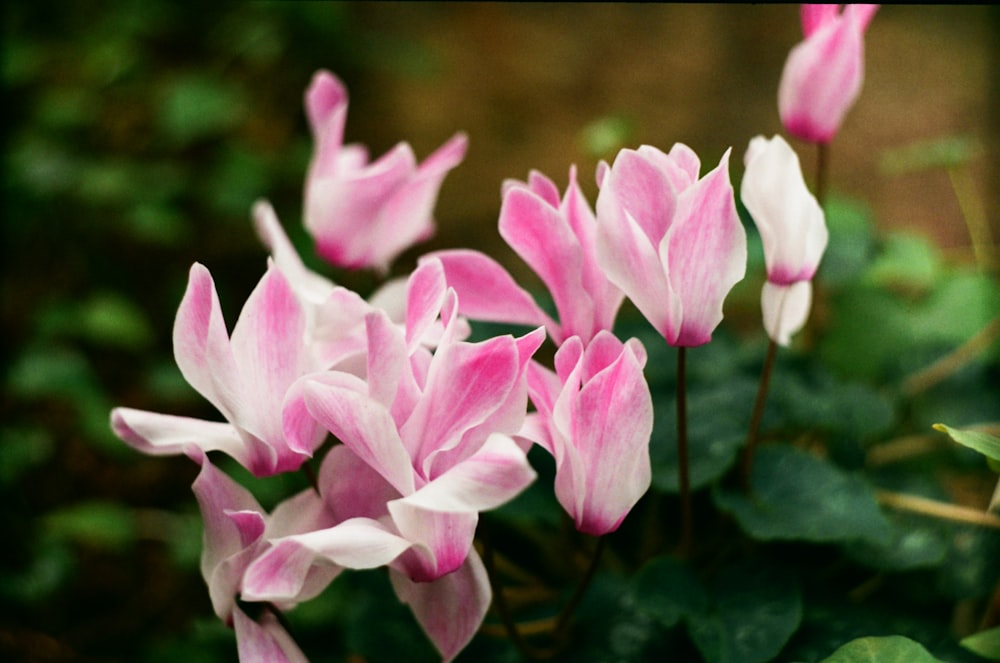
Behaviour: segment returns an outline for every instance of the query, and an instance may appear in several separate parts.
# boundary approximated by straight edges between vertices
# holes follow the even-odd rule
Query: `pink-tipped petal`
[[[583,257],[579,239],[559,210],[537,195],[525,189],[511,189],[504,198],[499,221],[500,234],[505,240],[544,282],[555,303],[560,320],[559,336],[553,339],[561,343],[562,334],[590,333],[594,314],[592,302],[582,283]]]
[[[242,398],[240,387],[240,373],[232,349],[213,280],[208,270],[202,264],[196,263],[191,267],[188,285],[176,315],[173,331],[174,354],[178,367],[188,383],[210,402],[231,422],[238,421],[247,408]]]
[[[256,623],[238,608],[234,612],[233,621],[238,651],[239,663],[309,663],[306,657],[282,626],[280,622],[269,609],[264,611]]]
[[[662,263],[667,266],[671,286],[680,302],[681,316],[680,325],[673,329],[667,339],[673,346],[696,346],[709,342],[713,331],[723,318],[722,303],[729,291],[745,274],[747,256],[746,235],[737,213],[728,171],[729,149],[716,168],[680,195],[676,221],[660,247]]]
[[[413,492],[415,488],[411,461],[397,431],[396,423],[385,406],[359,390],[364,388],[360,381],[348,375],[337,376],[342,384],[324,384],[314,379],[304,386],[305,401],[309,410],[317,420],[363,460],[370,465],[402,494],[407,495]]]
[[[391,572],[392,583],[399,599],[410,607],[422,628],[441,655],[444,663],[449,663],[469,643],[484,619],[491,600],[491,593],[488,576],[478,554],[472,551],[461,566],[454,572],[429,583],[414,582],[398,571]]]
[[[550,329],[558,326],[535,302],[531,295],[520,287],[503,267],[493,259],[477,251],[459,249],[436,252],[424,257],[422,260],[439,259],[444,268],[448,285],[458,293],[459,313],[473,319],[535,326],[543,323]]]
[[[839,129],[844,117],[860,93],[864,74],[864,45],[861,24],[868,21],[853,19],[849,16],[842,15],[834,20],[825,22],[790,51],[779,85],[778,98],[779,115],[786,130],[797,137],[811,142],[828,143]]]
[[[303,591],[311,566],[317,562],[355,569],[369,569],[389,564],[412,545],[376,521],[364,518],[354,518],[330,528],[274,540],[271,547],[261,555],[248,567],[244,576],[242,596],[245,600],[266,601],[295,599]]]
[[[111,426],[116,435],[130,446],[141,452],[151,455],[179,455],[187,452],[188,447],[195,447],[204,451],[222,451],[246,466],[250,461],[249,454],[237,431],[231,424],[207,421],[128,408],[119,407],[111,411]]]

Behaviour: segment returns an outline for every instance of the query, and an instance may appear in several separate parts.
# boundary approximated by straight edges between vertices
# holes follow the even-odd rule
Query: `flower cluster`
[[[499,233],[540,278],[555,304],[555,319],[501,266],[483,253],[461,249],[425,254],[410,276],[388,283],[368,299],[306,268],[267,201],[252,209],[257,232],[270,253],[266,270],[228,332],[210,271],[194,264],[172,330],[175,359],[185,379],[220,412],[224,423],[117,407],[111,414],[112,429],[126,444],[151,455],[186,455],[202,468],[193,486],[205,524],[202,569],[216,615],[235,630],[242,661],[305,661],[277,614],[319,594],[342,570],[387,567],[399,601],[406,603],[445,661],[460,652],[480,627],[491,601],[490,581],[473,543],[480,513],[511,501],[537,477],[526,452],[536,444],[555,459],[554,494],[579,531],[597,536],[615,531],[649,487],[653,403],[643,373],[647,355],[640,341],[615,337],[614,321],[626,296],[672,347],[707,344],[723,317],[723,300],[746,271],[747,244],[729,175],[729,150],[706,175],[694,150],[678,142],[666,153],[647,144],[597,165],[597,206],[590,207],[572,167],[564,194],[541,172],[503,183]],[[348,102],[344,86],[329,72],[318,72],[304,97],[315,146],[305,185],[304,222],[319,255],[341,268],[373,268],[385,274],[394,257],[433,232],[432,211],[443,179],[464,157],[466,139],[459,133],[419,166],[406,142],[369,165],[365,147],[342,143]],[[769,279],[763,295],[765,328],[782,345],[803,324],[809,308],[810,284],[827,239],[822,210],[805,186],[796,155],[781,138],[750,142],[741,194],[763,237]],[[249,491],[216,467],[214,454],[227,454],[258,478],[313,467],[313,486],[266,512]],[[810,39],[852,41],[867,19],[851,9],[842,16],[825,11],[806,27]],[[470,319],[527,325],[528,332],[469,342]],[[781,88],[785,100],[801,69],[820,65],[800,63],[796,50]],[[556,347],[551,368],[534,358],[546,338]],[[791,109],[793,127],[805,126],[807,112]],[[259,602],[251,618],[243,605]]]

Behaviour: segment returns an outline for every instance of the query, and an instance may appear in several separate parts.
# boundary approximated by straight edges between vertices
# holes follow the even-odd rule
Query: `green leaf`
[[[707,611],[709,598],[705,589],[690,569],[676,558],[661,556],[648,561],[631,580],[631,592],[637,608],[653,617],[667,628],[674,626],[683,617]]]
[[[844,286],[856,280],[861,274],[868,262],[873,249],[873,226],[869,211],[855,202],[832,197],[824,206],[829,235],[829,243],[819,269],[818,278],[822,283],[832,286]]]
[[[867,637],[854,640],[841,647],[820,663],[942,663],[934,657],[919,643],[901,636],[887,636],[885,637]]]
[[[159,123],[164,134],[177,145],[184,146],[201,139],[219,135],[238,125],[244,118],[247,107],[241,89],[233,86],[220,79],[201,74],[191,74],[173,82],[167,90],[161,108]]]
[[[717,384],[711,389],[692,390],[688,396],[688,412],[689,470],[692,490],[709,484],[724,474],[733,463],[745,440],[753,400],[757,387],[755,381],[749,378],[737,377]],[[679,490],[677,447],[676,440],[676,399],[663,399],[662,394],[654,394],[654,427],[650,449],[654,487],[661,491],[675,492]]]
[[[947,434],[956,442],[972,449],[995,461],[1000,462],[1000,438],[984,432],[965,429],[957,429],[939,423],[932,425],[934,429]]]
[[[72,541],[98,548],[113,550],[119,550],[133,543],[136,538],[136,523],[133,513],[127,507],[117,504],[105,502],[86,502],[73,505],[50,513],[45,517],[45,525],[47,533],[56,540]]]
[[[936,519],[906,514],[893,514],[891,518],[892,525],[889,539],[882,543],[866,540],[861,540],[848,543],[845,547],[845,552],[853,559],[873,568],[889,571],[899,571],[940,565],[944,562],[950,550],[950,542],[954,534],[953,528]]]
[[[739,490],[718,489],[712,494],[719,509],[732,514],[747,534],[759,540],[773,539],[821,541],[848,541],[859,539],[880,543],[887,542],[890,536],[889,523],[879,508],[872,487],[858,476],[846,473],[827,461],[787,445],[768,445],[758,449],[754,462],[751,482],[753,490],[751,496]]]
[[[688,630],[698,649],[709,663],[759,663],[772,660],[781,650],[798,627],[802,617],[802,601],[798,584],[790,575],[774,565],[747,561],[722,570],[713,582],[713,604],[707,612],[688,617]]]
[[[920,293],[931,289],[939,275],[941,267],[938,253],[933,245],[925,238],[913,235],[893,234],[887,238],[882,251],[865,272],[865,281],[880,286],[901,290],[908,293]]]
[[[969,636],[961,640],[960,643],[963,647],[985,658],[995,661],[1000,661],[1000,626],[998,626]]]

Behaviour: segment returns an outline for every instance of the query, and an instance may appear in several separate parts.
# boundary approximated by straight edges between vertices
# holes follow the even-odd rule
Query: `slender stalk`
[[[817,143],[817,161],[815,185],[815,193],[817,201],[822,208],[825,201],[827,183],[829,168],[829,145],[826,143]]]
[[[687,428],[686,381],[686,348],[682,346],[678,348],[677,363],[677,445],[679,482],[681,505],[681,527],[680,550],[683,555],[689,554],[691,550],[693,541],[693,522],[690,480],[688,436]]]
[[[523,637],[514,621],[507,603],[496,571],[494,551],[490,536],[484,532],[481,538],[483,545],[483,558],[493,595],[493,601],[508,637],[524,658],[535,660],[543,660],[549,657],[546,653],[531,646]]]
[[[598,538],[588,567],[576,590],[561,612],[557,620],[554,632],[554,637],[557,642],[561,641],[569,624],[571,616],[582,599],[597,570],[602,553],[604,549],[605,539],[603,536]]]
[[[759,428],[762,418],[778,346],[775,340],[770,340],[760,380],[749,427],[742,462],[742,478],[745,489],[749,492],[751,488],[751,480],[753,460],[759,438]]]

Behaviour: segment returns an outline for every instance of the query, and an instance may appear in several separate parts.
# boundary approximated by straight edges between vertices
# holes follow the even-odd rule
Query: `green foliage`
[[[720,509],[733,515],[744,530],[755,539],[766,540],[849,541],[862,540],[878,543],[886,542],[890,535],[889,524],[878,506],[872,487],[862,478],[845,472],[813,455],[786,445],[769,445],[759,449],[754,461],[750,495],[741,491],[718,488],[713,494],[715,502]]]
[[[918,643],[901,636],[888,636],[886,637],[870,637],[858,639],[846,644],[829,657],[825,659],[820,663],[940,663],[938,659],[934,657],[922,646]]]
[[[954,441],[964,446],[975,450],[995,462],[1000,462],[1000,438],[981,431],[956,429],[943,424],[935,424],[934,428],[949,435]]]
[[[961,640],[960,644],[967,649],[987,659],[996,661],[1000,659],[1000,625],[966,637]]]

